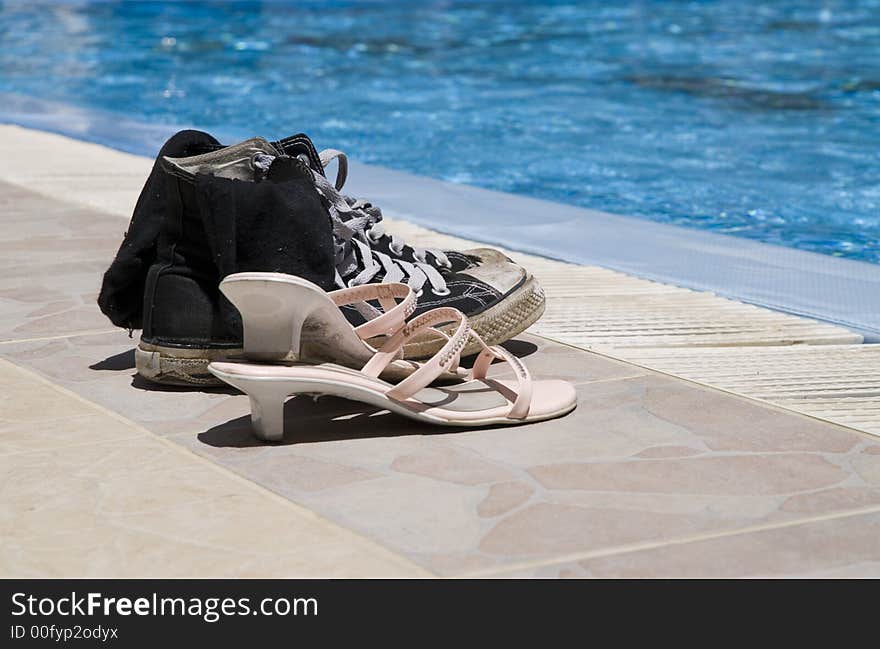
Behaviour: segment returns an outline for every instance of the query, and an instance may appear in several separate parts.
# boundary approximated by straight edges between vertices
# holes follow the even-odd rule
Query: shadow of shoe
[[[538,346],[531,342],[518,339],[511,339],[500,345],[511,353],[519,358],[523,358],[532,355],[538,351]]]
[[[531,355],[537,352],[539,348],[533,343],[523,340],[515,339],[511,339],[499,345],[520,359]],[[473,364],[477,357],[477,354],[472,354],[460,359],[460,366],[468,369],[472,368]]]
[[[178,392],[182,393],[197,392],[212,394],[226,394],[230,395],[241,394],[238,390],[227,385],[212,386],[208,385],[204,386],[195,384],[176,385],[156,383],[148,380],[137,374],[132,375],[131,387],[140,390],[156,392]]]
[[[358,402],[336,397],[325,396],[317,399],[305,395],[289,398],[284,407],[285,435],[282,441],[266,442],[255,437],[252,431],[250,416],[239,417],[214,427],[198,435],[198,439],[203,443],[215,447],[233,447],[240,448],[267,445],[285,445],[324,442],[351,439],[362,439],[411,435],[441,434],[463,429],[452,427],[435,426],[415,421],[399,415]]]
[[[108,357],[101,361],[89,366],[89,369],[100,371],[121,371],[135,369],[135,350],[131,349]]]

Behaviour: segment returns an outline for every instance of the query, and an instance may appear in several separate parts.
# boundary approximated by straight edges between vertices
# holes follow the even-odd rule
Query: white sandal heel
[[[226,277],[219,286],[226,298],[242,313],[244,355],[251,360],[264,361],[277,361],[287,359],[291,353],[297,358],[300,352],[302,328],[307,319],[323,308],[327,308],[327,295],[312,283],[300,278],[288,276],[281,280],[272,273],[240,273]],[[331,300],[330,306],[336,308]]]
[[[241,377],[228,374],[226,382],[248,395],[251,409],[251,421],[253,432],[258,439],[265,441],[280,441],[284,435],[284,405],[288,397],[293,393],[302,394],[311,389],[315,389],[313,385],[293,380],[281,382],[260,380],[249,377]]]
[[[277,387],[268,384],[261,389],[251,389],[249,396],[251,411],[251,421],[253,430],[256,437],[265,441],[279,441],[283,438],[284,430],[284,405],[288,395],[289,386]]]
[[[311,363],[331,361],[348,367],[361,368],[377,350],[364,341],[370,338],[388,336],[401,327],[416,307],[416,294],[405,284],[369,284],[327,292],[305,279],[281,273],[263,272],[245,272],[228,275],[220,284],[221,291],[241,313],[243,332],[243,353],[246,359],[262,362],[298,361]],[[402,360],[402,356],[389,365],[383,376],[389,380],[401,380],[418,368],[418,363]],[[355,328],[347,320],[339,308],[346,305],[357,305],[370,319]],[[459,378],[459,372],[454,371],[443,377],[450,381]],[[371,301],[378,302],[382,311],[370,305]]]

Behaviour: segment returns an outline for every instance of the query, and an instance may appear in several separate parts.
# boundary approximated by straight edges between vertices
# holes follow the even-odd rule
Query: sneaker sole
[[[543,316],[545,308],[545,293],[535,277],[529,277],[519,288],[498,304],[479,314],[469,317],[471,328],[489,345],[497,345],[511,339],[524,331]],[[435,337],[408,344],[404,349],[405,359],[417,359],[433,356],[445,344],[446,339]],[[479,352],[481,347],[476,341],[472,341],[464,349],[461,355],[465,356]],[[455,331],[453,327],[439,329],[450,336]]]
[[[139,375],[152,382],[167,385],[190,386],[196,385],[208,387],[225,385],[218,379],[208,371],[208,363],[216,361],[228,361],[235,357],[241,357],[243,349],[188,349],[156,345],[140,342],[135,351],[136,368]]]
[[[191,349],[157,345],[140,342],[135,351],[136,368],[139,375],[152,382],[165,385],[214,387],[226,385],[208,371],[208,364],[215,361],[219,362],[241,359],[243,349]],[[525,283],[500,303],[469,319],[472,328],[488,345],[496,345],[504,342],[523,332],[541,317],[545,308],[544,292],[535,278],[531,276]],[[435,337],[406,345],[404,351],[406,359],[417,359],[433,356],[445,343],[445,338]],[[463,357],[480,351],[479,343],[471,342],[462,351]],[[381,346],[381,340],[371,341]]]

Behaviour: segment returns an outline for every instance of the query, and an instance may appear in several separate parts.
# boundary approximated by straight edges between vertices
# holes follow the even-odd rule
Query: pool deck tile
[[[636,576],[875,575],[880,564],[876,541],[880,509],[880,443],[868,435],[543,338],[525,335],[507,345],[539,376],[571,380],[578,388],[578,409],[568,417],[538,424],[461,431],[426,426],[340,398],[293,398],[286,406],[288,434],[280,444],[259,444],[250,433],[247,398],[229,389],[161,388],[139,379],[134,372],[133,338],[109,326],[94,304],[100,277],[116,247],[124,222],[87,206],[62,204],[8,184],[0,184],[0,200],[15,224],[0,235],[0,308],[0,576],[61,576]]]
[[[880,578],[880,545],[876,540],[880,531],[880,510],[858,512],[795,524],[644,548],[634,548],[604,556],[599,554],[557,563],[526,565],[492,576],[502,578],[828,578]]]
[[[414,564],[303,509],[268,494],[259,487],[154,436],[143,429],[4,361],[0,361],[3,419],[0,430],[0,577],[356,577],[379,576],[418,577],[428,574]]]
[[[429,427],[346,400],[294,398],[286,406],[287,436],[282,444],[260,444],[250,433],[247,398],[228,390],[155,389],[135,379],[131,339],[119,332],[0,344],[0,356],[38,373],[43,379],[115,413],[138,429],[170,442],[345,529],[349,529],[436,575],[492,575],[523,563],[543,565],[571,555],[611,552],[637,544],[664,544],[880,506],[880,446],[862,434],[528,335],[509,346],[546,377],[567,377],[578,385],[579,408],[567,418],[532,425],[467,431]],[[78,467],[64,463],[51,442],[31,441],[42,466],[53,466],[65,494]],[[112,431],[95,426],[96,445],[121,459],[147,452],[124,450],[136,442],[117,439]],[[6,444],[15,452],[28,442],[18,427]],[[19,407],[9,411],[27,425],[33,410]],[[50,404],[40,416],[54,424],[59,410]],[[82,442],[75,425],[64,445],[79,446]],[[187,484],[180,486],[178,497],[186,500]]]

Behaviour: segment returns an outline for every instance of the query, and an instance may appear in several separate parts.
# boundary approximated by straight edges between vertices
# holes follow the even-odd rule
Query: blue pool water
[[[309,132],[320,147],[338,147],[358,159],[429,176],[880,263],[880,0],[815,2],[811,0],[682,2],[615,1],[431,2],[62,2],[0,0],[0,92],[7,97],[34,97],[73,106],[146,124],[195,126],[233,137]],[[159,128],[140,152],[152,154],[160,143]]]

